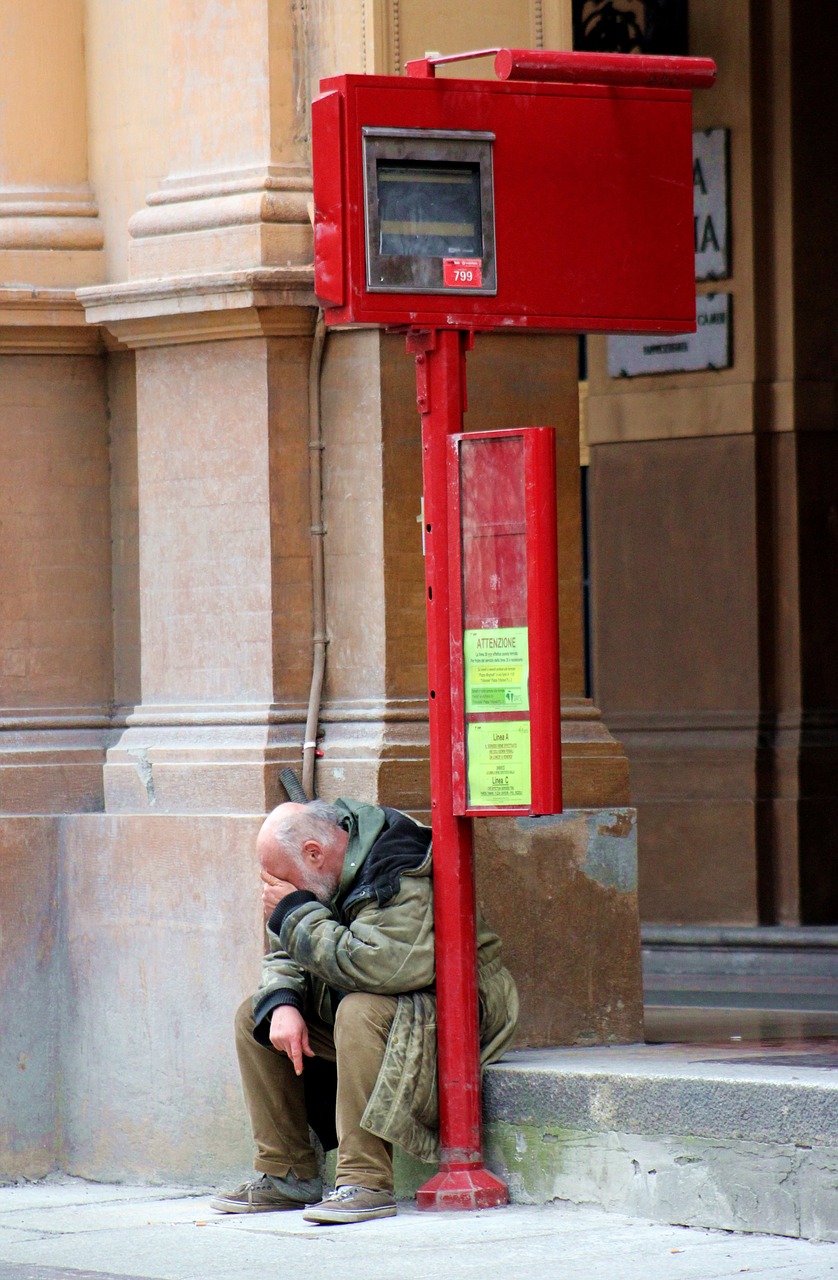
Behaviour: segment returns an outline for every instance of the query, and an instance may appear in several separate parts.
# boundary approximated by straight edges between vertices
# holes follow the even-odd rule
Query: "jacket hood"
[[[368,899],[375,899],[380,907],[397,895],[402,874],[430,874],[431,829],[422,825],[395,809],[361,804],[355,801],[339,800],[338,807],[346,811],[345,825],[350,837],[342,879],[337,901],[340,909]]]

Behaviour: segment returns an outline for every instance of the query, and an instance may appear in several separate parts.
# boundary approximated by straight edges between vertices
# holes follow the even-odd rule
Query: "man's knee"
[[[342,1041],[351,1040],[360,1035],[366,1038],[378,1038],[386,1041],[395,1015],[397,1001],[396,997],[378,995],[369,993],[355,992],[343,996],[336,1010],[334,1032],[336,1045]]]

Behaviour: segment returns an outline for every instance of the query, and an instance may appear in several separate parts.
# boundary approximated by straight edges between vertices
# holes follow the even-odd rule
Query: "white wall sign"
[[[717,128],[693,133],[694,226],[695,234],[695,276],[698,281],[727,278],[730,274],[728,225],[728,129]]]
[[[611,378],[641,376],[645,374],[685,372],[726,368],[731,365],[732,297],[727,292],[697,296],[697,332],[680,335],[616,335],[608,337],[608,373]]]

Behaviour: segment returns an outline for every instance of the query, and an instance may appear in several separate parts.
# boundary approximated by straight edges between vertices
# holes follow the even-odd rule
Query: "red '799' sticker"
[[[482,287],[482,259],[467,258],[463,259],[443,259],[443,283],[444,287],[469,288],[475,288]]]

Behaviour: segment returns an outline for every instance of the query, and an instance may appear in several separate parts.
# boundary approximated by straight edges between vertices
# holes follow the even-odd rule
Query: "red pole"
[[[433,833],[441,1159],[439,1173],[416,1193],[419,1209],[473,1209],[505,1204],[509,1198],[505,1185],[483,1168],[482,1157],[474,879],[471,821],[454,816],[451,760],[450,619],[448,554],[446,441],[449,434],[461,431],[465,400],[465,344],[468,334],[451,329],[408,335],[408,351],[416,355],[417,399],[422,425],[432,824]]]

